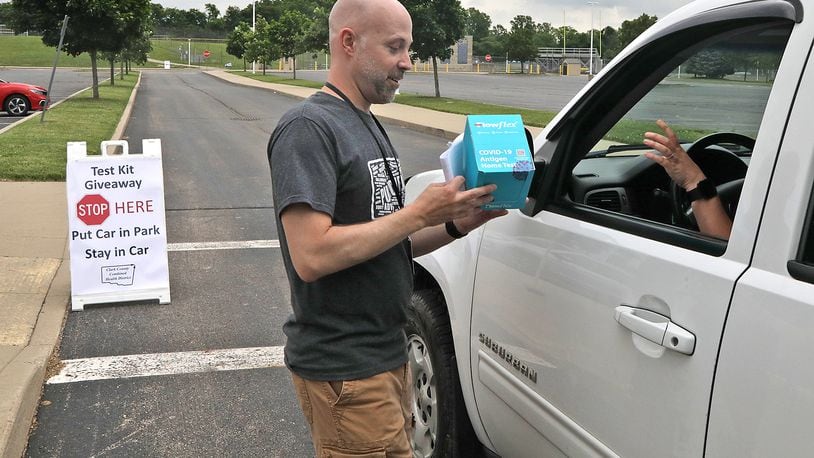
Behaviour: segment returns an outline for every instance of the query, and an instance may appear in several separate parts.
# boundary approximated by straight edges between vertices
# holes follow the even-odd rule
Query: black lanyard
[[[358,117],[370,133],[377,145],[393,190],[396,196],[400,209],[404,208],[403,197],[401,191],[401,187],[396,181],[388,160],[384,147],[369,125],[365,120],[361,112],[355,106],[345,94],[330,82],[325,82],[325,86],[330,89],[344,100]],[[385,139],[394,159],[398,158],[388,136],[383,127],[374,115],[370,113],[372,119]]]

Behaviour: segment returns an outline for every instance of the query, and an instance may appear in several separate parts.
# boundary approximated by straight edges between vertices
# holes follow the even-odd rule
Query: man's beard
[[[384,104],[393,102],[395,96],[396,88],[391,87],[388,83],[389,76],[395,79],[400,79],[402,75],[391,75],[381,70],[376,68],[375,62],[371,59],[367,59],[363,61],[361,68],[362,73],[365,78],[372,86],[374,90],[373,96],[376,100],[367,100],[373,104]]]

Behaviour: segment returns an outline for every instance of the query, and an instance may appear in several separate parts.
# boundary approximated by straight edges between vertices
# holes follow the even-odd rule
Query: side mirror
[[[539,193],[546,167],[546,162],[543,160],[534,160],[535,168],[528,195],[525,207],[520,211],[527,216],[534,216],[537,201],[536,197]]]

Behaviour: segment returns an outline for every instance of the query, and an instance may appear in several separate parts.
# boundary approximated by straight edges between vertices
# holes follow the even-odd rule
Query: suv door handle
[[[694,334],[672,322],[668,317],[648,310],[624,305],[620,305],[615,308],[615,319],[621,325],[636,334],[650,341],[669,349],[688,355],[693,355],[695,346],[695,338]]]

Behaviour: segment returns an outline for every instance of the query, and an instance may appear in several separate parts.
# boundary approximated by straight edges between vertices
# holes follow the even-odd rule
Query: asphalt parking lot
[[[91,87],[92,83],[92,74],[90,69],[72,68],[58,68],[55,73],[51,92],[51,105],[81,90]],[[51,77],[51,68],[12,68],[0,67],[0,79],[11,82],[18,82],[39,85],[47,88]],[[0,114],[0,130],[22,118],[10,116],[3,110]],[[104,74],[100,71],[100,82]],[[42,112],[34,112],[38,115]]]

